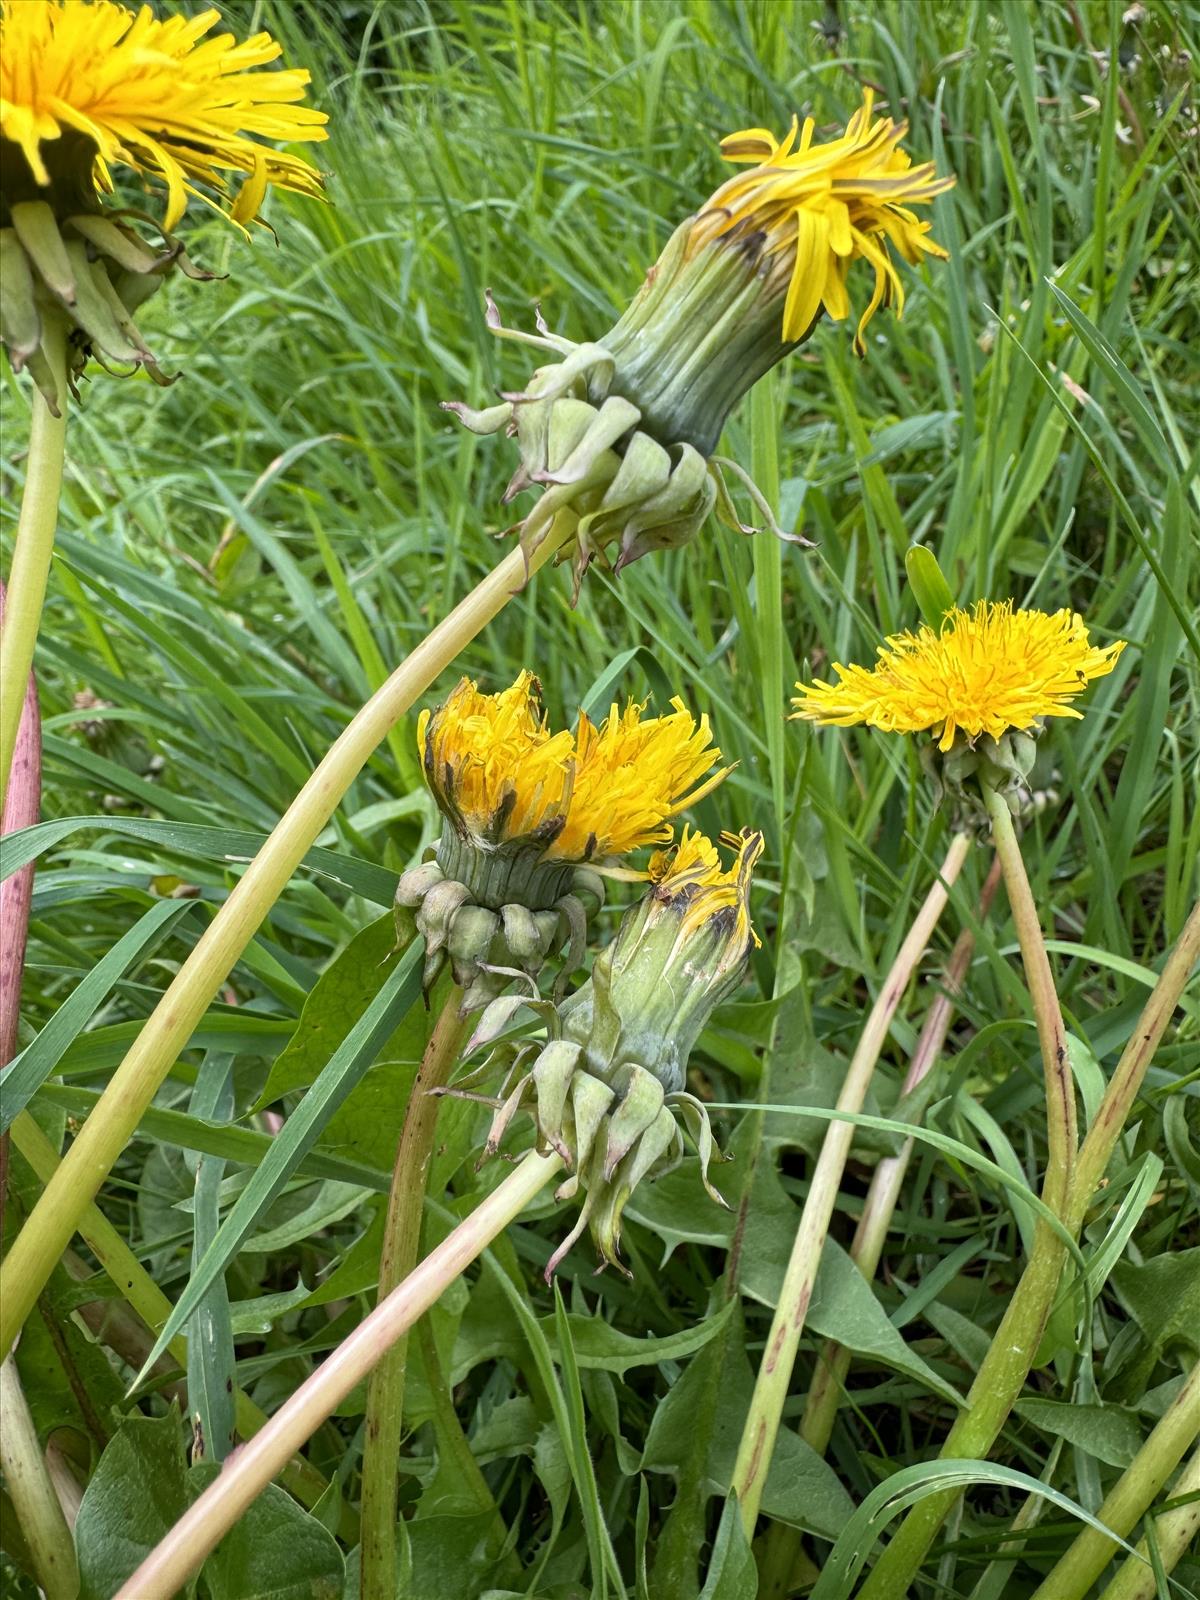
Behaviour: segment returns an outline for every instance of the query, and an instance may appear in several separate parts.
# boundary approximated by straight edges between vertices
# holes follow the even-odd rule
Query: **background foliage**
[[[625,1241],[635,1280],[592,1276],[590,1246],[575,1249],[551,1292],[540,1271],[567,1223],[549,1201],[508,1232],[477,1275],[445,1298],[418,1344],[405,1507],[411,1595],[696,1595],[820,1124],[753,1104],[830,1105],[862,1019],[947,839],[906,743],[784,723],[789,685],[835,658],[867,660],[883,634],[915,621],[903,551],[927,542],[964,602],[983,594],[1084,612],[1098,640],[1130,640],[1116,671],[1090,692],[1086,720],[1050,731],[1026,854],[1049,928],[1084,1104],[1092,1104],[1195,893],[1200,842],[1197,748],[1195,13],[1148,5],[739,0],[558,5],[271,0],[222,8],[281,36],[332,114],[331,206],[272,201],[278,244],[196,218],[190,253],[227,278],[171,285],[141,319],[177,387],[95,376],[74,419],[64,512],[38,664],[45,722],[45,816],[26,979],[26,1043],[73,993],[82,996],[45,1055],[55,1074],[33,1107],[55,1139],[88,1105],[162,987],[314,761],[390,667],[495,560],[511,459],[501,441],[473,439],[437,407],[517,385],[529,364],[485,331],[481,296],[490,285],[508,321],[594,337],[615,319],[675,223],[720,181],[719,134],[811,109],[819,124],[842,122],[870,82],[959,186],[934,209],[951,261],[912,277],[905,320],[878,317],[860,364],[845,328],[825,325],[732,418],[723,450],[752,469],[813,552],[709,528],[691,549],[588,580],[573,612],[565,574],[544,573],[467,653],[460,667],[496,688],[531,666],[556,718],[628,693],[708,710],[737,773],[699,812],[709,830],[753,822],[767,833],[753,979],[705,1037],[694,1074],[735,1157],[719,1180],[741,1214],[739,1244],[686,1168],[632,1203]],[[195,1234],[211,1228],[378,981],[391,885],[431,835],[410,722],[376,754],[321,843],[337,854],[295,880],[255,940],[102,1196],[102,1207],[172,1299],[188,1278]],[[873,1292],[831,1246],[795,1376],[794,1424],[822,1334],[859,1351],[826,1466],[787,1432],[765,1509],[807,1530],[816,1560],[857,1503],[893,1470],[932,1457],[1017,1274],[1029,1211],[990,1178],[927,1147],[915,1163]],[[1066,1319],[995,1454],[1094,1510],[1199,1351],[1200,1024],[1195,993],[1175,1038],[1160,1053],[1087,1248],[1122,1224],[1089,1320]],[[227,1276],[239,1382],[269,1411],[370,1306],[379,1204],[426,1020],[412,1014],[327,1129],[307,1169],[263,1212]],[[171,1374],[138,1402],[64,1312],[89,1297],[64,1270],[20,1349],[36,1417],[90,1483],[78,1532],[88,1594],[109,1594],[129,1542],[146,1546],[191,1492]],[[1033,1187],[1043,1158],[1040,1074],[1003,897],[980,939],[929,1122]],[[275,1552],[250,1531],[204,1571],[213,1600],[252,1594],[286,1568],[297,1594],[338,1594],[354,1535],[362,1397],[318,1434],[310,1456],[333,1485],[313,1517],[272,1501]],[[927,1592],[1022,1596],[1074,1534],[1069,1516],[1049,1507],[1015,1565],[992,1560],[1021,1498],[999,1480],[970,1493],[952,1556],[929,1562]],[[889,1110],[948,945],[972,913],[989,854],[981,845],[892,1032],[871,1111]],[[435,1238],[496,1175],[475,1172],[479,1111],[445,1105],[428,1227]],[[22,484],[27,396],[9,374],[4,397],[6,503]],[[844,1246],[884,1136],[862,1135],[834,1222]],[[229,1159],[215,1187],[196,1178],[196,1149]],[[157,1495],[122,1506],[132,1472],[151,1474]],[[135,928],[122,965],[100,960]],[[464,1462],[455,1412],[483,1476]]]

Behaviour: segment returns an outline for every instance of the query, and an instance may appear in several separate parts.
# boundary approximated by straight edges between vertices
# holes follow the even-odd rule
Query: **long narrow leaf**
[[[0,1131],[7,1129],[55,1068],[117,981],[180,920],[194,909],[195,902],[163,900],[151,906],[135,924],[79,983],[34,1039],[4,1074],[2,1101],[0,1108]]]
[[[372,1063],[375,1056],[419,996],[422,944],[414,939],[387,978],[379,992],[337,1050],[290,1117],[194,1272],[136,1379],[139,1384],[174,1334],[182,1329],[198,1307],[215,1276],[223,1272],[320,1135],[322,1130]]]

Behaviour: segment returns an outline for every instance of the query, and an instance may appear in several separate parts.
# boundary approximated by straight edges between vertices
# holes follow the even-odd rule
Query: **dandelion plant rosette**
[[[552,332],[538,315],[536,335],[506,328],[489,294],[488,323],[495,335],[527,343],[558,358],[536,370],[525,387],[481,412],[452,401],[445,406],[475,433],[506,432],[516,439],[521,461],[504,494],[505,504],[529,488],[545,491],[515,529],[529,554],[567,517],[577,586],[590,563],[601,556],[617,571],[650,551],[686,544],[714,509],[731,528],[751,532],[737,515],[727,480],[732,474],[769,528],[783,536],[764,497],[740,467],[714,453],[728,414],[754,383],[810,335],[823,315],[840,322],[851,316],[850,268],[861,259],[874,271],[874,289],[857,319],[855,349],[862,354],[865,330],[881,305],[903,311],[904,288],[896,257],[911,265],[946,254],[914,211],[953,185],[928,163],[914,165],[900,146],[908,125],[875,115],[873,92],[868,90],[840,137],[820,143],[811,117],[778,140],[765,129],[745,129],[721,141],[723,156],[750,169],[727,180],[696,214],[679,224],[624,316],[599,340],[577,344]]]
[[[114,0],[2,0],[0,66],[0,248],[3,265],[1,335],[16,369],[28,366],[52,409],[63,399],[44,346],[46,320],[61,319],[70,327],[70,372],[77,376],[89,357],[142,367],[159,382],[160,372],[132,317],[173,266],[198,277],[175,233],[191,198],[198,199],[239,227],[257,219],[268,188],[277,187],[312,196],[322,193],[322,175],[303,158],[265,143],[324,140],[326,115],[302,103],[310,77],[306,70],[272,70],[281,48],[265,31],[239,43],[228,32],[209,37],[220,16],[216,10],[157,18],[148,5],[135,12]],[[113,204],[120,168],[167,189],[161,221],[142,210]]]
[[[709,793],[727,775],[706,715],[696,720],[678,698],[667,715],[647,718],[644,705],[614,706],[599,727],[582,712],[576,729],[552,732],[541,702],[540,684],[525,670],[507,690],[488,695],[464,677],[440,708],[422,713],[417,732],[426,781],[443,816],[443,831],[431,859],[403,874],[397,891],[397,905],[416,912],[417,929],[425,940],[427,989],[448,959],[468,1011],[488,1000],[516,970],[535,976],[551,953],[567,943],[564,981],[582,958],[588,910],[604,901],[603,869],[635,849],[671,840],[674,817]]]
[[[1080,718],[1083,713],[1072,703],[1093,680],[1112,672],[1125,642],[1094,646],[1082,617],[1068,608],[1051,613],[981,599],[971,610],[953,608],[936,631],[926,625],[888,637],[879,648],[874,667],[832,665],[837,682],[798,683],[793,716],[827,726],[863,726],[923,736],[922,759],[936,782],[969,802],[966,783],[974,777],[1005,797],[1014,814],[1020,809],[1036,756],[1036,743],[1047,717]]]

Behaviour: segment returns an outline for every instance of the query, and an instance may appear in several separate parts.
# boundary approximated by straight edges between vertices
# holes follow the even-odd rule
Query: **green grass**
[[[1130,24],[1117,6],[752,0],[559,4],[265,2],[224,7],[279,34],[331,114],[329,207],[276,199],[253,248],[197,214],[188,250],[225,279],[171,283],[139,319],[176,387],[92,375],[71,425],[66,496],[38,660],[45,733],[44,818],[90,818],[45,848],[36,879],[21,1040],[28,1042],[160,894],[181,888],[197,902],[108,982],[55,1068],[66,1085],[33,1101],[54,1136],[104,1079],[262,835],[371,688],[496,559],[510,447],[460,431],[438,400],[481,404],[525,378],[530,362],[485,330],[485,286],[510,322],[595,338],[616,320],[674,225],[718,184],[720,134],[811,109],[820,125],[843,121],[867,82],[913,124],[906,146],[959,178],[933,215],[952,260],[908,274],[905,318],[877,317],[860,364],[845,326],[824,325],[734,413],[721,448],[756,474],[814,551],[708,528],[689,549],[588,578],[574,611],[566,573],[542,573],[455,666],[498,688],[530,666],[556,720],[568,719],[619,658],[619,692],[708,711],[736,773],[698,812],[708,831],[753,823],[768,836],[754,911],[762,940],[745,993],[719,1015],[693,1065],[736,1157],[720,1182],[749,1201],[735,1312],[718,1324],[729,1229],[696,1184],[675,1175],[633,1206],[624,1241],[635,1281],[595,1276],[584,1244],[560,1273],[561,1309],[539,1272],[568,1222],[548,1201],[498,1243],[483,1270],[445,1299],[415,1360],[404,1507],[415,1596],[698,1596],[749,1390],[822,1123],[753,1112],[754,1102],[831,1105],[861,1022],[947,842],[913,750],[899,740],[783,722],[789,685],[833,660],[869,660],[882,635],[918,619],[902,558],[914,541],[934,550],[960,602],[983,595],[1081,611],[1098,641],[1129,640],[1116,671],[1088,693],[1085,720],[1049,729],[1038,769],[1051,800],[1025,833],[1025,857],[1048,931],[1085,1107],[1117,1057],[1200,880],[1197,608],[1196,18],[1155,0]],[[797,1424],[820,1336],[833,1332],[859,1351],[827,1460],[775,1493],[775,1511],[805,1528],[818,1566],[854,1502],[936,1449],[1022,1263],[1021,1206],[987,1175],[928,1146],[914,1160],[874,1293],[877,1317],[813,1313],[786,1421]],[[1032,1380],[994,1456],[1092,1512],[1196,1353],[1196,1318],[1167,1315],[1200,1296],[1200,1014],[1194,992],[1156,1061],[1110,1178],[1120,1201],[1149,1154],[1165,1165],[1139,1196],[1093,1311]],[[307,869],[280,901],[158,1100],[179,1131],[229,1071],[240,1127],[268,1127],[253,1107],[317,977],[371,919],[436,826],[416,760],[413,718],[372,759],[320,843],[385,870],[356,892]],[[242,1386],[270,1411],[371,1305],[372,1190],[318,1172],[273,1201],[228,1273]],[[1036,1188],[1045,1148],[1041,1074],[1003,896],[980,938],[928,1122]],[[1049,1503],[1011,1567],[991,1564],[1024,1496],[1000,1475],[969,1493],[961,1520],[925,1566],[921,1594],[1022,1597],[1075,1535],[1070,1514]],[[191,1270],[193,1173],[161,1118],[131,1145],[100,1201],[173,1300]],[[86,1479],[119,1412],[166,1415],[159,1396],[132,1402],[82,1335],[57,1350],[41,1324],[19,1358],[39,1426],[58,1429]],[[423,1028],[412,1018],[317,1151],[386,1174]],[[971,912],[988,861],[981,845],[893,1029],[869,1112],[888,1112],[950,943]],[[429,1217],[431,1239],[495,1176],[473,1171],[483,1112],[447,1104]],[[362,1404],[323,1427],[309,1456],[337,1485],[321,1512],[352,1549]],[[510,1534],[507,1554],[484,1562],[487,1519],[455,1465],[445,1386]],[[22,484],[27,387],[8,375],[3,403],[6,505]],[[833,1236],[846,1246],[883,1136],[862,1133],[841,1194]],[[889,1320],[943,1388],[879,1359],[878,1324]],[[253,1317],[245,1304],[294,1287],[331,1292]],[[1107,1408],[1068,1426],[1047,1400]],[[82,1371],[97,1402],[90,1424],[69,1382]],[[246,1182],[231,1145],[222,1205]],[[51,1286],[50,1319],[73,1303],[66,1278]],[[1085,1255],[1103,1244],[1113,1212],[1088,1227]],[[1182,1595],[1200,1583],[1196,1560],[1176,1569]]]

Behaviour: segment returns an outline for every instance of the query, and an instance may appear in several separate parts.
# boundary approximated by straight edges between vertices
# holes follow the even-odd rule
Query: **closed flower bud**
[[[762,849],[762,835],[748,831],[728,842],[738,848],[734,865],[725,871],[716,848],[702,836],[685,830],[677,851],[659,853],[651,867],[651,891],[625,914],[615,939],[596,959],[590,980],[549,1014],[552,1037],[497,1109],[484,1154],[496,1152],[516,1113],[528,1101],[536,1121],[538,1148],[558,1152],[570,1171],[556,1195],[567,1200],[582,1191],[585,1199],[577,1223],[549,1262],[549,1275],[588,1226],[605,1264],[617,1265],[622,1211],[637,1183],[668,1171],[683,1155],[685,1130],[700,1159],[702,1181],[711,1198],[724,1205],[707,1172],[717,1153],[705,1107],[684,1089],[688,1056],[714,1008],[740,986],[754,939],[748,903],[753,867]],[[492,1039],[516,1009],[515,1002],[492,1022],[486,1015],[480,1031]]]

